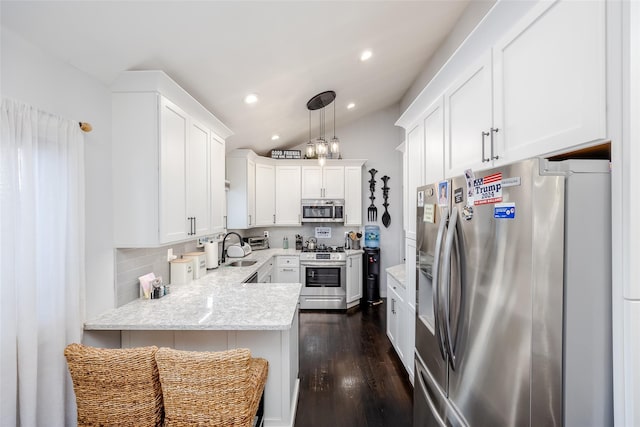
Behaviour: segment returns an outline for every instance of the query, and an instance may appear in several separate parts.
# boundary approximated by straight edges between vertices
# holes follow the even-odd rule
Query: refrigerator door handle
[[[440,286],[440,264],[441,258],[440,254],[442,248],[443,238],[446,228],[446,224],[448,213],[447,207],[441,210],[442,213],[439,224],[434,253],[434,258],[432,272],[433,300],[434,316],[434,322],[436,338],[438,342],[438,346],[443,359],[446,360],[446,353],[443,335],[441,328],[442,319],[440,319],[440,294],[439,290]]]
[[[456,228],[458,216],[458,208],[454,206],[450,214],[447,234],[445,242],[443,267],[442,280],[445,288],[443,292],[444,304],[443,303],[444,319],[444,324],[445,334],[444,338],[446,351],[449,357],[449,361],[452,369],[456,370],[456,362],[453,347],[453,343],[451,334],[450,315],[451,267],[451,254],[456,233]]]

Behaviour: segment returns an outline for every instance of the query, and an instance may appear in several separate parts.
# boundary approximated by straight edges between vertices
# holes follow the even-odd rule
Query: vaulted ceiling
[[[389,1],[11,1],[3,0],[0,4],[2,25],[55,56],[99,80],[108,86],[120,72],[127,70],[160,69],[164,71],[235,132],[227,141],[227,149],[246,147],[262,154],[273,148],[291,147],[306,141],[309,129],[309,114],[305,104],[313,95],[326,90],[336,90],[336,110],[338,133],[341,126],[370,113],[398,102],[458,20],[470,0]],[[243,99],[249,93],[257,94],[258,102],[248,106]],[[373,51],[368,61],[360,61],[360,54],[366,49]],[[332,126],[331,111],[327,115],[328,126]],[[355,108],[347,109],[347,103],[355,103]],[[280,135],[278,140],[271,140],[273,134]]]

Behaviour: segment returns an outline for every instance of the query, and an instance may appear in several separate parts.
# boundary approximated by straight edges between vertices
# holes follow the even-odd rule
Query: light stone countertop
[[[231,267],[224,265],[209,271],[204,277],[194,281],[189,285],[179,286],[171,285],[171,293],[157,300],[148,300],[138,299],[118,308],[109,311],[85,323],[85,330],[289,330],[297,307],[301,288],[300,283],[242,283],[273,257],[282,255],[299,256],[300,250],[276,248],[255,251],[243,258],[228,258],[226,264],[238,260],[257,260],[255,265],[244,267]],[[361,253],[361,250],[348,250],[347,254]]]
[[[118,308],[109,311],[85,323],[85,330],[286,330],[290,328],[298,303],[301,287],[300,283],[243,283],[267,261],[277,255],[296,255],[300,253],[294,249],[268,249],[253,252],[241,260],[257,260],[256,264],[246,267],[235,267],[221,266],[213,270],[209,270],[207,275],[184,286],[172,285],[170,294],[156,300],[148,300],[138,299]],[[227,263],[235,261],[240,258],[228,258]]]
[[[401,264],[386,268],[387,273],[388,273],[394,277],[402,286],[405,286],[406,280],[406,271],[405,264]]]

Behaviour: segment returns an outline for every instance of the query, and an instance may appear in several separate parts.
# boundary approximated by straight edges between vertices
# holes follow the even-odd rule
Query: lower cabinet
[[[300,283],[299,256],[276,256],[276,265],[273,282],[278,283]]]
[[[415,340],[413,335],[415,328],[412,327],[415,317],[415,307],[411,307],[405,299],[406,289],[391,275],[387,273],[387,335],[390,341],[408,373],[410,380],[413,385],[414,377],[414,346]]]
[[[273,274],[273,258],[270,258],[266,263],[259,268],[257,272],[258,274],[258,283],[269,283],[273,282],[272,278]]]
[[[347,309],[359,304],[362,294],[362,253],[359,252],[355,254],[349,255],[347,260],[346,297]]]

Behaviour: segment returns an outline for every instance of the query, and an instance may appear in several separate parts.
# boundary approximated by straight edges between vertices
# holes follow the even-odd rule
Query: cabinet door
[[[187,217],[194,218],[194,220],[189,220],[185,217],[187,232],[187,236],[203,236],[210,233],[210,194],[209,187],[210,183],[209,170],[209,156],[210,137],[209,130],[205,127],[196,122],[190,121],[187,150]]]
[[[345,217],[344,226],[358,226],[362,225],[362,167],[348,166],[344,168],[344,181]]]
[[[322,168],[319,166],[302,166],[302,177],[301,181],[302,185],[301,194],[302,199],[321,199],[323,194],[322,179]]]
[[[407,199],[407,221],[406,234],[408,238],[416,239],[416,213],[417,205],[416,201],[417,197],[416,189],[423,184],[423,178],[424,138],[423,126],[420,124],[410,131],[407,136],[407,144],[406,148],[407,162],[407,187],[406,191]]]
[[[276,283],[300,283],[299,268],[295,267],[278,267],[275,280]]]
[[[323,177],[323,197],[330,199],[345,199],[344,176],[344,167],[340,166],[325,166],[322,171]]]
[[[555,151],[606,137],[605,20],[606,2],[557,1],[543,3],[536,7],[507,33],[494,47],[494,69],[495,111],[494,126],[500,129],[496,136],[500,145],[501,161],[513,161]]]
[[[255,209],[255,226],[270,226],[275,224],[275,166],[267,164],[256,163],[255,168],[255,196],[256,200]]]
[[[492,91],[491,56],[489,52],[480,62],[472,67],[457,80],[445,94],[445,111],[446,115],[445,142],[445,176],[449,177],[461,174],[468,168],[477,169],[483,169],[491,166],[491,137],[495,135],[491,132],[492,118]],[[494,156],[498,154],[494,146]],[[483,137],[483,132],[490,134]]]
[[[186,221],[187,216],[186,209],[187,204],[186,197],[186,153],[188,129],[188,117],[181,109],[163,97],[161,101],[160,162],[160,242],[164,243],[186,239],[188,228]],[[140,165],[141,169],[146,165]]]
[[[299,226],[301,223],[301,170],[300,166],[280,166],[276,166],[275,191],[275,197],[276,203],[275,212],[277,225],[288,225]]]
[[[256,186],[255,177],[255,162],[252,160],[247,160],[247,195],[246,193],[247,201],[247,219],[249,228],[255,226],[255,184]]]
[[[216,233],[223,232],[226,227],[225,219],[226,215],[225,173],[225,145],[224,140],[218,139],[212,132],[210,147],[210,168],[211,186],[210,190],[211,204],[211,233]]]
[[[361,253],[356,255],[352,255],[348,257],[347,266],[347,279],[346,300],[348,307],[351,302],[357,303],[362,297],[362,257]]]
[[[426,116],[423,122],[425,143],[424,144],[424,184],[434,183],[444,179],[444,98],[440,97],[427,111]]]

